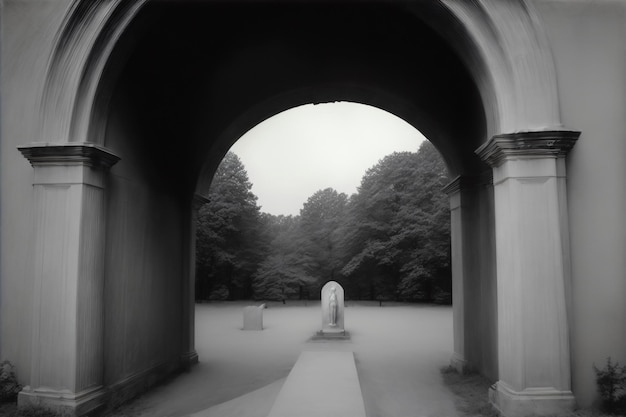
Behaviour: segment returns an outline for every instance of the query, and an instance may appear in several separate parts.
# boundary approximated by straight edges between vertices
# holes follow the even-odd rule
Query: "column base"
[[[196,351],[192,349],[192,351],[186,353],[182,355],[180,359],[181,363],[181,368],[184,370],[189,370],[191,367],[199,362],[199,357]]]
[[[467,373],[471,371],[471,368],[469,364],[463,357],[456,353],[455,352],[450,360],[450,366],[455,369],[459,374],[463,374]]]
[[[517,417],[536,416],[559,415],[573,411],[576,405],[575,398],[571,391],[559,391],[555,389],[547,388],[530,388],[520,392],[516,392],[509,387],[503,381],[499,381],[489,389],[489,399],[491,403],[503,417]]]
[[[64,417],[71,417],[89,415],[106,404],[106,392],[103,387],[98,387],[86,390],[76,394],[66,390],[57,390],[40,388],[36,389],[27,386],[18,394],[18,408],[20,409],[32,407],[49,409]]]

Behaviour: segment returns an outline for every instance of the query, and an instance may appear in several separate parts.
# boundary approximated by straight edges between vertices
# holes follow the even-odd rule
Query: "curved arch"
[[[72,142],[99,142],[90,139],[88,133],[93,108],[97,98],[97,90],[107,61],[118,40],[129,24],[148,0],[120,0],[104,1],[74,0],[70,7],[57,34],[49,62],[40,108],[40,141],[57,143]]]
[[[388,92],[371,88],[358,88],[354,86],[329,86],[325,88],[311,87],[277,95],[268,100],[257,104],[245,111],[224,130],[214,142],[214,146],[209,150],[207,158],[201,169],[196,186],[196,194],[203,195],[209,188],[214,172],[224,156],[233,144],[249,130],[260,123],[280,113],[302,105],[324,103],[341,101],[358,103],[372,106],[395,115],[415,127],[420,126],[422,132],[438,149],[445,145],[445,139],[439,137],[439,132],[435,127],[429,128],[428,123],[421,115],[419,109],[412,104]],[[449,170],[454,173],[460,167],[462,162],[454,157],[453,153],[444,151],[440,153],[444,159]]]
[[[530,5],[525,2],[502,2],[490,0],[475,2],[476,7],[470,8],[466,2],[455,2],[445,0],[445,4],[469,30],[470,35],[485,64],[485,68],[474,68],[475,63],[469,63],[470,70],[478,75],[482,69],[489,74],[494,90],[499,119],[497,124],[499,132],[490,132],[494,134],[534,130],[552,130],[561,128],[555,68],[548,41],[537,16]]]
[[[554,64],[546,37],[536,15],[530,6],[524,2],[502,2],[490,0],[475,2],[460,2],[442,0],[438,2],[411,6],[414,12],[448,41],[466,64],[480,90],[488,123],[488,137],[501,133],[534,130],[553,130],[561,128]],[[70,7],[58,34],[50,60],[41,103],[40,142],[94,142],[102,145],[102,139],[93,125],[101,126],[94,111],[98,100],[107,101],[106,92],[98,89],[108,59],[121,36],[148,0],[125,0],[101,1],[75,0]]]
[[[508,2],[485,0],[470,2],[460,2],[449,0],[441,0],[439,11],[418,3],[411,6],[415,13],[422,16],[424,22],[446,39],[466,65],[479,88],[485,107],[488,129],[488,138],[500,133],[536,130],[557,130],[561,128],[555,68],[548,41],[538,17],[531,5],[524,1]]]

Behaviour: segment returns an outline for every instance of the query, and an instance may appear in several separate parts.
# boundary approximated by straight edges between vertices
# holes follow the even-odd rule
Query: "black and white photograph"
[[[626,4],[626,0],[0,0],[0,417],[626,417]]]

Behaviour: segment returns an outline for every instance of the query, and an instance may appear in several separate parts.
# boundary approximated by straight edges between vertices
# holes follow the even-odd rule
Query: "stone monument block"
[[[325,334],[338,333],[345,333],[344,322],[344,291],[341,285],[334,281],[330,281],[322,287],[321,296],[322,318],[322,328],[321,332]]]
[[[258,307],[256,306],[248,306],[244,307],[243,318],[243,330],[263,330],[263,313],[264,305]]]

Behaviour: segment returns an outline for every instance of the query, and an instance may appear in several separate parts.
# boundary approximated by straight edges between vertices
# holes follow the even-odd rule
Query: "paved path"
[[[270,411],[274,400],[278,395],[285,382],[286,377],[264,387],[226,402],[213,406],[199,412],[190,415],[189,417],[267,417]]]
[[[362,394],[355,364],[353,353],[346,351],[303,351],[277,397],[268,417],[361,417],[365,417],[365,412]]]

